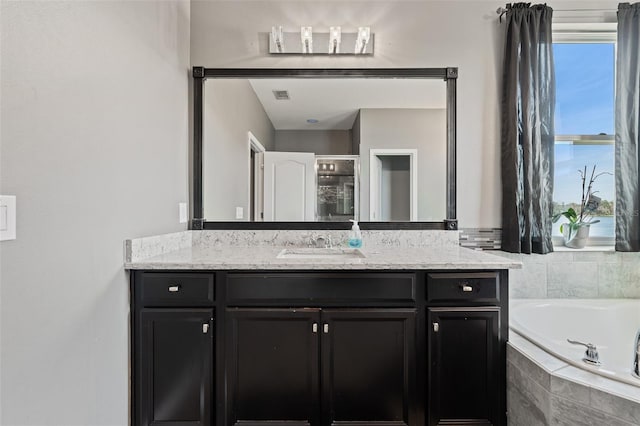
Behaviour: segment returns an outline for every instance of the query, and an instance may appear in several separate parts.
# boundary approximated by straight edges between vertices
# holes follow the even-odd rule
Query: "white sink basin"
[[[367,257],[358,249],[350,248],[288,248],[281,251],[276,257],[280,259],[359,259]]]

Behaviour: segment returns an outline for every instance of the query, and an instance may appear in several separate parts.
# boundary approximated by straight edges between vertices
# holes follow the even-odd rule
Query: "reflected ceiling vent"
[[[288,100],[290,99],[289,94],[287,90],[274,90],[272,91],[277,101],[278,100]]]

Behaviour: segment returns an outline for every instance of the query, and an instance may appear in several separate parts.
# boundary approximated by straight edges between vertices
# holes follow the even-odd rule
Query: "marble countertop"
[[[361,248],[362,253],[367,257],[361,258],[340,258],[334,259],[318,258],[306,259],[278,258],[283,249],[292,247],[271,246],[241,247],[237,246],[219,247],[202,247],[196,245],[141,259],[125,262],[125,269],[188,270],[364,270],[469,269],[513,269],[522,267],[521,262],[507,258],[457,246],[415,247],[385,247]]]

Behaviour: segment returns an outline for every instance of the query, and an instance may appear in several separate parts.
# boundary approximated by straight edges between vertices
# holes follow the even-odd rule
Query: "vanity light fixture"
[[[322,163],[320,169],[323,171],[335,171],[335,164],[333,163]]]
[[[283,31],[282,26],[273,26],[272,29],[271,36],[276,48],[278,53],[283,53],[284,51],[284,44]]]
[[[309,54],[313,53],[313,43],[312,36],[313,38],[312,27],[309,26],[307,27],[301,27],[301,32],[302,54]]]
[[[370,39],[370,27],[358,27],[358,33],[355,46],[355,54],[363,54],[365,51]]]
[[[330,27],[329,32],[329,45],[328,50],[329,54],[335,54],[339,53],[341,40],[341,26],[336,26],[334,27]]]
[[[313,32],[312,26],[301,26],[299,32],[288,32],[281,26],[273,26],[268,34],[269,38],[269,54],[306,55],[326,55],[341,56],[348,55],[369,56],[373,55],[374,45],[374,36],[369,27],[359,27],[357,32],[343,31],[341,26],[332,26],[328,28],[328,32]],[[340,45],[347,45],[347,49],[342,49]]]

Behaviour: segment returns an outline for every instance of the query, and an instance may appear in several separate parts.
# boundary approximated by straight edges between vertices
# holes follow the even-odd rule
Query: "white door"
[[[315,221],[315,198],[316,194],[315,169],[315,153],[272,152],[266,151],[264,155],[264,221]]]

